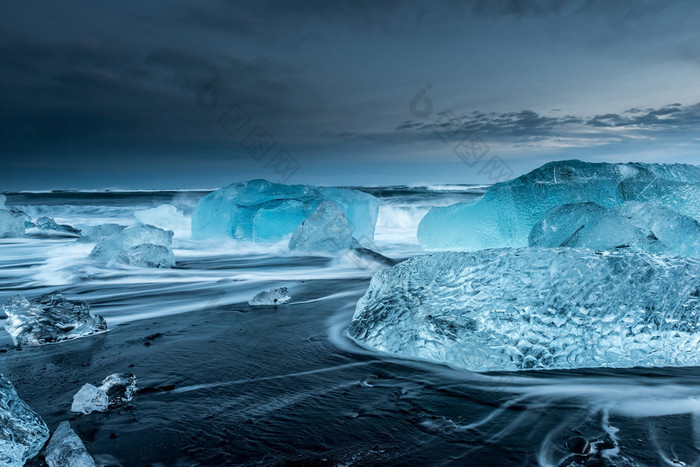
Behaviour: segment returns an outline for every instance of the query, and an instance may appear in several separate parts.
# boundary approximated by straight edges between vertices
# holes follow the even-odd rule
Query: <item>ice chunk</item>
[[[190,222],[184,214],[179,211],[175,206],[168,204],[163,204],[156,207],[148,209],[136,211],[134,215],[138,222],[145,225],[152,225],[164,229],[172,230],[180,236],[184,232],[190,233]]]
[[[549,163],[521,177],[492,186],[480,200],[469,203],[460,203],[446,207],[433,207],[419,224],[418,236],[421,246],[427,250],[477,250],[485,248],[527,246],[529,232],[550,208],[564,204],[592,202],[604,207],[611,207],[627,201],[647,201],[669,208],[700,221],[700,167],[680,164],[669,165],[634,163],[625,164],[589,163],[575,160]]]
[[[248,302],[250,306],[278,305],[283,304],[292,299],[287,288],[285,286],[267,291],[264,291],[257,294]]]
[[[5,209],[6,201],[6,196],[2,194],[0,194],[0,209]]]
[[[0,465],[11,467],[22,467],[27,460],[37,455],[49,437],[49,431],[43,420],[23,401],[19,397],[12,384],[4,375],[0,374]]]
[[[103,412],[107,410],[109,402],[108,394],[102,389],[91,384],[87,383],[74,395],[71,410],[73,412],[87,414],[94,412]]]
[[[137,381],[135,375],[128,373],[115,373],[104,379],[99,389],[107,395],[109,400],[109,406],[115,406],[125,404],[131,401],[136,390],[136,383]]]
[[[99,333],[108,330],[104,318],[91,312],[88,304],[81,301],[73,301],[65,299],[60,292],[53,292],[28,301],[24,296],[18,294],[11,298],[2,306],[7,318],[5,322],[5,328],[12,338],[16,345],[38,345],[59,342]]]
[[[347,189],[298,185],[286,185],[271,183],[264,180],[254,180],[233,184],[210,193],[199,201],[192,218],[192,234],[194,238],[232,237],[240,240],[275,241],[292,234],[305,218],[310,214],[325,200],[335,201],[343,211],[347,219],[353,236],[363,244],[372,241],[377,218],[379,202],[375,197],[366,193]]]
[[[164,230],[150,225],[137,225],[126,229],[103,239],[99,241],[90,254],[92,258],[104,261],[112,261],[137,266],[162,268],[174,266],[175,261],[171,246],[173,232]]]
[[[10,210],[0,209],[0,238],[15,237],[22,237],[25,233],[25,224],[29,217],[24,213],[16,209]]]
[[[321,203],[316,210],[303,221],[295,231],[289,243],[289,249],[307,252],[319,252],[334,253],[348,248],[353,244],[353,239],[349,224],[343,211],[335,201],[326,200]]]
[[[107,223],[93,226],[81,225],[76,226],[80,229],[82,236],[79,241],[95,242],[115,234],[124,230],[125,226],[113,223]]]
[[[82,441],[72,429],[68,421],[65,421],[61,423],[53,434],[46,448],[46,462],[51,467],[94,467],[95,463],[85,447]]]
[[[608,250],[625,248],[657,254],[700,257],[700,224],[695,219],[679,214],[671,209],[653,204],[630,201],[611,208],[606,208],[594,203],[567,204],[550,209],[533,228],[529,236],[529,245],[555,247],[559,246],[580,247],[601,250]]]
[[[565,369],[590,367],[677,366],[700,366],[700,260],[692,258],[651,256],[642,253],[616,252],[597,253],[590,250],[571,248],[485,249],[477,252],[445,252],[411,258],[393,267],[381,270],[373,278],[367,292],[358,302],[348,333],[359,343],[371,349],[406,358],[427,360],[474,371],[490,371],[534,369]]]
[[[65,224],[57,224],[54,219],[47,217],[39,217],[36,222],[36,227],[41,230],[47,230],[61,232],[73,235],[81,236],[81,231],[69,225]]]

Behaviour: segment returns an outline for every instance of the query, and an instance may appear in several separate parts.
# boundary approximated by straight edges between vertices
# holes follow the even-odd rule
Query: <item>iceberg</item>
[[[372,241],[378,213],[379,201],[370,194],[348,189],[328,187],[316,187],[304,185],[286,185],[273,183],[263,180],[253,180],[233,184],[210,193],[200,200],[193,214],[191,224],[192,234],[195,239],[226,237],[259,242],[273,242],[290,236],[318,207],[324,201],[329,200],[337,203],[347,219],[353,237],[363,244]]]
[[[85,447],[82,441],[71,427],[68,421],[61,422],[53,434],[46,448],[46,463],[51,467],[94,467],[95,463]]]
[[[312,214],[307,217],[295,230],[289,242],[289,249],[307,252],[320,252],[333,253],[350,248],[353,243],[352,233],[346,217],[340,206],[333,201],[327,200],[321,203]]]
[[[109,403],[109,399],[107,393],[103,390],[91,384],[87,383],[74,395],[71,407],[71,411],[76,413],[87,414],[94,412],[103,412],[107,410]]]
[[[700,223],[693,218],[679,214],[672,209],[646,202],[629,201],[611,208],[606,208],[594,203],[567,204],[550,209],[531,231],[528,240],[530,246],[557,247],[561,246],[586,248],[598,250],[609,250],[625,248],[655,254],[700,257]]]
[[[125,404],[131,401],[136,390],[137,389],[136,384],[137,381],[135,375],[128,373],[115,373],[105,378],[102,383],[99,389],[105,393],[108,397],[109,406],[116,406]]]
[[[374,350],[405,358],[431,361],[477,372],[540,369],[564,369],[604,367],[700,366],[700,260],[694,258],[653,256],[642,253],[618,252],[597,253],[586,248],[534,248],[496,249],[473,252],[445,252],[411,258],[393,267],[383,269],[374,276],[366,293],[358,302],[348,333],[361,345]]]
[[[107,327],[104,318],[91,312],[89,306],[86,302],[66,300],[60,292],[53,292],[28,301],[24,296],[18,294],[11,298],[2,306],[7,317],[5,324],[5,329],[11,336],[16,345],[39,345],[60,342],[106,331]]]
[[[91,258],[109,262],[115,262],[137,266],[161,268],[171,267],[175,265],[174,255],[171,246],[173,231],[165,230],[149,225],[137,225],[123,230],[99,241],[90,254]]]
[[[493,185],[477,202],[459,203],[452,206],[431,208],[418,226],[418,239],[424,249],[430,251],[455,250],[471,251],[488,248],[513,247],[527,246],[530,231],[549,209],[560,205],[590,202],[609,208],[627,201],[649,202],[668,208],[696,220],[700,220],[700,166],[677,164],[670,165],[635,163],[618,164],[606,163],[590,163],[573,160],[549,163],[527,174],[513,180]]]
[[[81,231],[69,225],[65,224],[57,224],[54,219],[47,217],[41,217],[37,219],[35,224],[38,229],[42,230],[55,231],[77,236],[81,236]]]
[[[4,375],[0,374],[0,465],[11,467],[22,467],[27,460],[36,456],[49,438],[49,431],[43,420],[23,401],[19,397],[12,384]]]
[[[252,306],[265,306],[270,305],[274,306],[286,303],[291,299],[288,289],[285,286],[267,291],[264,291],[257,294],[247,303]]]
[[[4,209],[0,209],[0,238],[17,237],[21,237],[25,235],[25,228],[26,222],[31,219],[22,211],[15,209],[10,210]]]

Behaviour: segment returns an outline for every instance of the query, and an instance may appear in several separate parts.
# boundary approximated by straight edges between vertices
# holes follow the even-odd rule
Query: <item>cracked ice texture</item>
[[[107,393],[100,388],[88,383],[82,386],[80,390],[74,395],[71,407],[71,411],[76,413],[89,414],[93,412],[103,412],[107,410],[109,403],[109,399]]]
[[[63,421],[57,428],[53,434],[46,448],[46,462],[51,467],[94,467],[95,463],[85,447],[82,441],[72,429],[68,421]]]
[[[567,204],[550,209],[533,228],[529,236],[529,246],[557,247],[561,246],[586,248],[598,250],[609,250],[627,248],[634,251],[641,251],[654,254],[700,257],[700,223],[693,218],[679,214],[671,209],[653,204],[630,201],[611,208],[606,208],[594,203]]]
[[[5,324],[5,329],[11,336],[16,345],[39,345],[59,342],[99,333],[108,330],[104,318],[91,312],[88,304],[84,302],[67,300],[58,292],[53,292],[28,301],[24,296],[18,294],[11,298],[2,306],[7,317]]]
[[[317,252],[334,253],[349,248],[353,243],[352,233],[346,217],[338,204],[333,201],[327,200],[322,202],[314,212],[306,218],[303,222],[295,231],[289,243],[289,249],[307,252]]]
[[[653,202],[700,221],[700,166],[677,164],[668,165],[660,164],[629,163],[625,164],[592,163],[573,160],[549,163],[521,177],[492,186],[481,199],[470,203],[460,203],[445,207],[434,207],[428,212],[419,225],[418,236],[421,246],[428,251],[455,250],[470,251],[488,248],[527,246],[529,232],[550,208],[564,204],[594,202],[604,207],[611,207],[627,201]]]
[[[116,373],[111,375],[110,375],[103,380],[99,389],[105,393],[108,397],[109,406],[115,406],[125,404],[131,401],[137,388],[136,384],[137,382],[135,375],[128,373]]]
[[[168,268],[175,265],[175,259],[171,247],[173,232],[169,230],[165,230],[149,225],[137,225],[123,230],[100,240],[90,253],[90,257],[108,262],[112,261],[129,265],[146,267],[163,268]]]
[[[447,252],[415,257],[379,272],[374,276],[367,292],[359,301],[349,329],[350,336],[363,346],[400,357],[426,360],[474,371],[491,371],[535,369],[566,369],[592,367],[619,367],[694,366],[700,364],[700,260],[691,258],[650,256],[625,252],[597,253],[590,250],[570,248],[487,249],[475,253]]]
[[[210,193],[200,200],[192,217],[192,236],[197,239],[223,237],[231,237],[241,240],[261,242],[277,241],[292,234],[311,213],[325,200],[331,200],[339,205],[347,219],[353,236],[361,242],[373,239],[378,212],[379,201],[373,195],[353,190],[328,187],[318,187],[303,185],[286,185],[273,183],[263,180],[254,180],[233,184]]]
[[[31,409],[25,402],[20,399],[11,382],[0,373],[0,465],[11,467],[20,467],[24,465],[25,461],[37,455],[49,437],[49,431],[43,420],[35,413]]]

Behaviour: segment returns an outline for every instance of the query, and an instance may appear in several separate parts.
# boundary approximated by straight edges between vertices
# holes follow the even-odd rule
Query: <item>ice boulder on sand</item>
[[[20,210],[14,209],[10,210],[4,209],[0,209],[0,238],[17,237],[21,237],[25,235],[25,228],[26,224],[30,219],[30,217]]]
[[[535,224],[529,236],[529,246],[564,247],[578,247],[599,250],[628,249],[656,254],[700,257],[700,223],[693,218],[679,214],[672,209],[645,202],[644,203],[631,201],[608,209],[593,202],[561,205],[546,212],[542,220]]]
[[[590,250],[570,248],[485,249],[478,252],[446,252],[415,257],[376,273],[366,294],[359,300],[349,330],[350,336],[363,346],[399,357],[431,361],[473,371],[503,371],[533,369],[566,369],[592,367],[700,366],[700,261],[694,258],[649,256],[643,253],[615,252],[597,253]]]
[[[285,286],[267,291],[264,291],[257,294],[247,303],[252,306],[265,306],[270,305],[274,306],[286,303],[291,299],[288,289]]]
[[[81,301],[73,301],[65,299],[60,292],[54,292],[29,300],[19,294],[11,298],[2,306],[7,318],[5,322],[5,328],[12,338],[16,345],[39,345],[59,342],[99,333],[108,330],[104,318],[91,312],[88,304]]]
[[[590,163],[573,160],[549,163],[527,174],[510,181],[499,183],[490,187],[484,196],[475,202],[455,204],[451,206],[431,208],[418,226],[418,239],[423,248],[430,251],[451,250],[471,251],[487,248],[527,246],[530,231],[549,209],[564,204],[592,202],[604,207],[611,207],[627,201],[649,202],[672,209],[681,214],[700,221],[700,166],[677,164],[670,165],[635,163],[620,164],[604,163]]]
[[[71,411],[76,413],[87,414],[94,412],[103,412],[107,410],[109,403],[108,395],[101,389],[91,384],[87,383],[74,395],[72,404]]]
[[[57,428],[53,434],[46,448],[46,463],[51,467],[94,467],[96,464],[88,452],[81,440],[71,427],[68,421],[63,421]]]
[[[174,254],[171,247],[173,231],[165,230],[149,225],[137,225],[123,230],[99,241],[90,254],[92,258],[104,261],[121,263],[136,266],[163,268],[175,266]]]
[[[49,431],[43,420],[35,413],[31,409],[25,402],[20,399],[11,382],[0,373],[0,465],[10,467],[22,467],[27,460],[36,456],[49,438]]]
[[[319,206],[324,201],[329,200],[337,203],[347,220],[352,236],[364,245],[373,239],[378,212],[379,202],[374,196],[354,190],[328,187],[318,187],[303,185],[286,185],[273,183],[263,180],[253,180],[233,184],[210,193],[199,201],[192,218],[192,234],[194,238],[232,237],[237,239],[261,242],[276,241],[293,234],[296,230]]]
[[[105,378],[100,387],[87,383],[74,395],[71,410],[77,413],[88,414],[92,412],[104,412],[110,407],[122,405],[131,401],[136,390],[136,378],[133,374],[127,373],[115,373]]]

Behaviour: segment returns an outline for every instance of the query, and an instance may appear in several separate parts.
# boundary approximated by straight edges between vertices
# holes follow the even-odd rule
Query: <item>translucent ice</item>
[[[44,422],[25,402],[20,399],[11,382],[0,373],[0,465],[11,467],[22,467],[27,460],[37,455],[49,437],[49,431]]]
[[[168,204],[164,204],[153,208],[136,211],[134,215],[138,222],[142,224],[155,226],[164,229],[173,230],[180,237],[184,232],[189,233],[190,229],[190,222],[183,213],[178,210],[175,206]]]
[[[58,292],[52,292],[29,301],[20,294],[14,296],[3,305],[3,309],[7,317],[5,321],[5,328],[12,338],[16,345],[38,345],[59,342],[99,333],[108,330],[104,318],[91,312],[88,304],[84,302],[67,300]]]
[[[39,217],[36,222],[36,227],[41,230],[47,230],[66,233],[69,234],[79,236],[81,235],[81,231],[69,225],[65,224],[57,224],[54,219],[47,217]]]
[[[94,412],[103,412],[107,410],[109,403],[109,399],[107,393],[100,388],[88,383],[82,386],[80,390],[74,395],[72,404],[71,411],[77,413],[88,414]]]
[[[1,194],[0,195],[0,209],[5,209],[6,200],[6,196]]]
[[[87,451],[82,441],[72,429],[68,421],[65,421],[61,423],[53,434],[46,448],[46,463],[51,467],[95,467],[95,462]]]
[[[348,333],[363,346],[401,357],[427,360],[474,371],[538,369],[566,369],[587,367],[700,366],[700,260],[691,258],[651,256],[641,253],[617,252],[596,253],[590,250],[571,248],[486,249],[478,252],[445,252],[411,258],[393,267],[381,270],[374,277],[367,292],[359,301]]]
[[[164,230],[150,225],[137,225],[123,230],[99,241],[90,254],[92,258],[110,262],[112,261],[137,266],[161,268],[174,266],[175,261],[171,246],[173,232]]]
[[[295,231],[289,243],[289,249],[307,252],[320,252],[333,253],[349,248],[353,242],[352,234],[346,217],[340,206],[334,201],[326,200],[321,203],[316,210],[303,221]]]
[[[601,250],[608,250],[625,248],[657,254],[700,257],[700,223],[693,218],[679,214],[671,209],[653,204],[630,201],[608,209],[593,202],[561,205],[546,212],[542,220],[535,224],[529,236],[529,245],[555,247],[559,246],[580,247]]]
[[[669,165],[636,163],[620,164],[583,162],[575,160],[549,163],[521,177],[492,186],[480,200],[470,203],[461,203],[446,207],[433,207],[419,224],[418,235],[421,246],[427,250],[476,250],[485,248],[526,246],[531,229],[550,208],[564,204],[594,202],[604,207],[610,207],[628,201],[649,201],[672,209],[681,214],[700,220],[700,167],[680,164]]]
[[[82,236],[78,241],[96,242],[104,238],[108,237],[124,230],[125,226],[112,223],[108,223],[93,226],[81,225],[76,226],[80,229]]]
[[[287,302],[292,299],[286,286],[266,291],[264,291],[257,294],[247,303],[252,306],[279,305]]]
[[[109,406],[115,406],[125,404],[131,401],[136,390],[136,378],[133,374],[127,373],[115,373],[104,379],[99,389],[105,393],[108,397]]]
[[[233,184],[215,191],[201,199],[192,217],[192,234],[194,238],[232,237],[243,240],[266,241],[275,241],[292,234],[302,222],[306,218],[325,200],[332,200],[338,204],[347,218],[353,236],[362,243],[372,240],[377,218],[379,202],[374,196],[365,193],[347,189],[298,185],[286,185],[271,183],[264,180],[253,180]]]
[[[4,209],[0,209],[0,238],[15,237],[22,237],[25,233],[25,223],[29,218],[26,214],[21,211],[15,209],[11,210]]]

